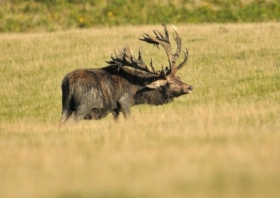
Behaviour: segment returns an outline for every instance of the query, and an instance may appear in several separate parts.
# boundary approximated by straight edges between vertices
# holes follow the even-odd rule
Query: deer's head
[[[168,30],[165,24],[163,24],[164,31],[164,35],[157,30],[153,30],[155,36],[151,36],[148,34],[143,34],[143,38],[140,38],[140,40],[158,46],[162,46],[166,53],[168,60],[168,67],[164,68],[161,70],[155,70],[153,63],[153,59],[151,59],[150,66],[149,68],[145,63],[142,57],[141,48],[139,50],[138,59],[134,58],[132,51],[129,46],[124,46],[123,50],[118,53],[120,54],[115,53],[115,57],[111,55],[112,60],[107,63],[117,66],[119,69],[121,68],[130,73],[134,75],[143,75],[143,71],[146,76],[152,77],[153,81],[151,82],[147,82],[146,87],[150,89],[157,89],[163,87],[174,97],[190,93],[193,89],[193,87],[183,82],[176,74],[177,71],[184,67],[187,62],[188,58],[188,50],[183,50],[184,56],[184,60],[180,64],[176,64],[181,52],[181,39],[178,34],[176,26],[172,26],[175,32],[174,39],[177,45],[176,52],[172,55],[172,50],[169,38]]]

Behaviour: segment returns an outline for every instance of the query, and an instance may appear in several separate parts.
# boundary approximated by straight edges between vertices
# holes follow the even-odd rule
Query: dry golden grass
[[[165,62],[164,52],[147,45],[137,40],[143,32],[151,32],[155,27],[149,26],[108,28],[52,33],[28,34],[0,34],[0,87],[1,115],[0,126],[0,197],[10,198],[27,197],[57,197],[61,198],[78,197],[279,197],[280,168],[280,56],[279,23],[267,24],[227,24],[187,25],[178,27],[181,36],[190,53],[189,63],[178,73],[184,81],[195,86],[193,94],[181,97],[172,103],[164,106],[153,106],[143,105],[132,108],[132,117],[126,121],[122,117],[119,123],[114,123],[111,115],[100,121],[84,121],[58,128],[57,124],[60,117],[61,107],[60,81],[67,72],[79,67],[102,67],[112,51],[121,45],[128,44],[136,51],[141,44],[147,63],[151,54],[158,66]]]

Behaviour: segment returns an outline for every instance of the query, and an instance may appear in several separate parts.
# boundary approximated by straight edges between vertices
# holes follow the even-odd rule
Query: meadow
[[[172,103],[162,106],[141,105],[132,107],[132,114],[129,120],[120,119],[118,123],[114,122],[111,115],[100,121],[83,121],[79,123],[58,127],[61,111],[61,95],[60,84],[64,75],[74,69],[106,66],[105,60],[109,60],[111,52],[127,43],[136,52],[141,45],[146,63],[153,56],[155,66],[159,68],[167,64],[164,51],[148,45],[138,40],[144,32],[152,33],[152,29],[162,30],[160,24],[156,25],[106,27],[46,33],[20,33],[0,34],[0,154],[0,198],[34,198],[125,197],[228,197],[279,197],[280,171],[280,56],[280,23],[249,23],[247,24],[223,24],[177,25],[183,44],[189,48],[189,60],[186,66],[177,73],[183,81],[194,86],[194,93],[178,98]]]
[[[0,32],[34,32],[57,31],[81,28],[104,27],[104,26],[111,27],[129,25],[138,25],[157,24],[160,22],[179,24],[192,23],[231,23],[244,22],[248,23],[257,22],[280,22],[280,4],[279,0],[188,0],[143,0],[139,1],[129,0],[38,0],[0,0]]]

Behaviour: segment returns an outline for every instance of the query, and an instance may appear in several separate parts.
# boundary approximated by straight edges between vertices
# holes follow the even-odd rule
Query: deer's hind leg
[[[63,123],[67,121],[71,116],[73,112],[72,110],[64,109],[62,113],[61,120],[60,118],[60,123]]]

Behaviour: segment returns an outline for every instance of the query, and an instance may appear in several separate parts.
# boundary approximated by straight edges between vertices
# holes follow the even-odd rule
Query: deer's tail
[[[61,86],[62,92],[62,115],[60,121],[62,123],[68,120],[71,116],[74,110],[74,103],[73,92],[70,86],[71,86],[68,78],[66,77],[65,77],[62,82]]]

